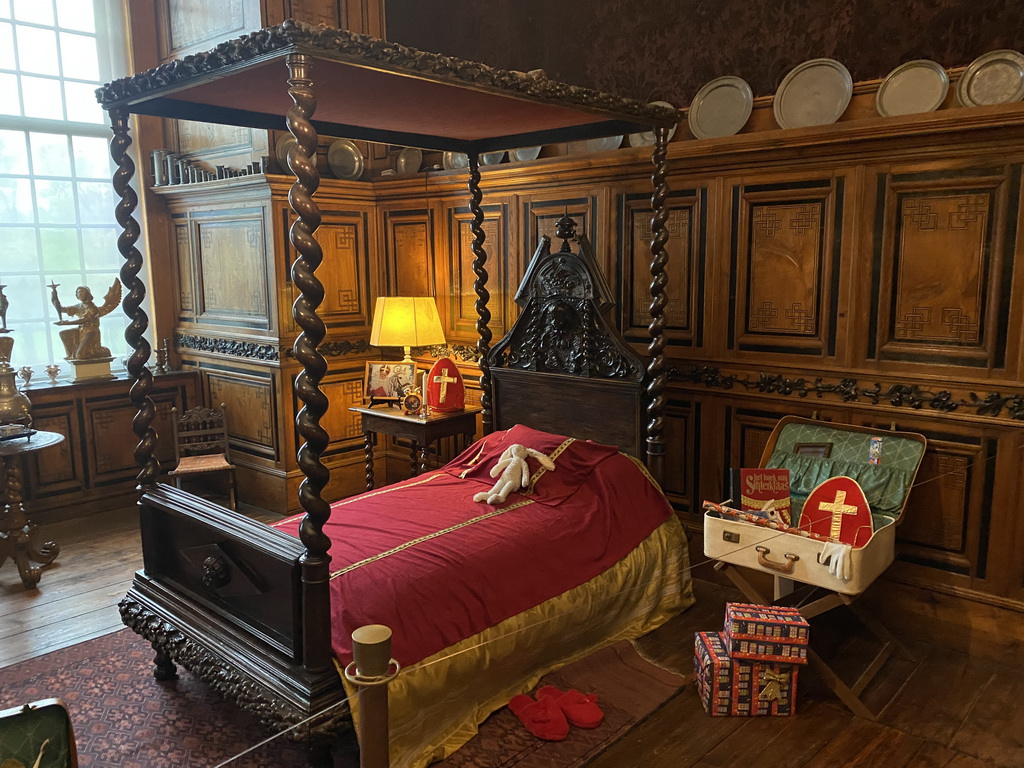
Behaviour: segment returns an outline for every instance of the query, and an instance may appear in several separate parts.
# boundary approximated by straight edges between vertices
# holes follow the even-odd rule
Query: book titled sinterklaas
[[[791,525],[790,504],[790,471],[786,469],[741,468],[732,470],[732,507],[761,516],[787,526]]]

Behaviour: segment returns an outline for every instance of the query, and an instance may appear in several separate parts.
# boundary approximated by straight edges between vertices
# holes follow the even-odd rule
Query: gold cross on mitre
[[[842,524],[843,515],[855,514],[858,510],[857,505],[849,505],[845,504],[847,492],[842,490],[836,490],[836,499],[832,502],[822,502],[818,505],[820,510],[832,513],[830,533],[830,538],[839,539]]]
[[[441,374],[433,378],[433,383],[440,383],[441,385],[440,389],[439,402],[442,403],[446,402],[447,390],[448,383],[455,383],[459,380],[454,377],[447,377],[443,371]]]

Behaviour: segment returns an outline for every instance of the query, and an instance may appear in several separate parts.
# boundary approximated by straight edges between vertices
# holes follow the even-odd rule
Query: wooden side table
[[[386,434],[393,437],[410,439],[412,443],[410,454],[411,476],[426,470],[427,450],[432,443],[443,438],[463,434],[467,445],[471,442],[476,431],[476,416],[482,409],[470,408],[456,413],[432,413],[423,418],[417,415],[405,415],[401,410],[391,407],[376,408],[352,407],[351,411],[360,413],[365,443],[365,464],[366,490],[374,489],[374,443],[376,434]]]
[[[0,567],[10,557],[17,565],[24,587],[29,590],[37,585],[41,576],[41,568],[30,566],[29,559],[45,566],[54,561],[60,552],[60,546],[51,540],[38,547],[36,543],[36,526],[30,522],[26,516],[23,503],[24,485],[21,461],[24,455],[58,444],[65,439],[63,435],[55,432],[37,431],[28,438],[17,438],[0,441],[0,494],[4,500],[0,513]]]

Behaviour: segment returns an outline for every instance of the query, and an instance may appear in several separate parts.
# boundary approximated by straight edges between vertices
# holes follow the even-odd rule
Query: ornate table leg
[[[364,431],[364,438],[365,472],[366,491],[373,490],[374,486],[374,433],[370,431]]]
[[[427,461],[428,445],[424,444],[424,445],[419,446],[419,469],[417,474],[422,473],[427,471]]]
[[[410,444],[410,477],[415,477],[418,473],[418,444],[414,439]]]
[[[38,547],[34,543],[37,528],[26,519],[23,504],[23,478],[19,457],[3,457],[3,469],[0,475],[4,481],[6,505],[4,517],[4,528],[0,542],[4,545],[2,549],[3,558],[0,565],[10,556],[17,565],[25,589],[35,588],[41,578],[41,568],[29,565],[30,559],[44,566],[50,564],[59,555],[60,549],[59,544],[49,540]]]

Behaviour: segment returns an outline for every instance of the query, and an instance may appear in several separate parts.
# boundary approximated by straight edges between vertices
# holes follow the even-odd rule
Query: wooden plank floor
[[[1024,671],[942,648],[910,643],[913,661],[893,656],[866,697],[873,708],[886,707],[877,723],[854,718],[809,671],[801,674],[798,716],[791,718],[709,718],[690,685],[589,764],[588,768],[729,768],[742,765],[784,765],[788,768],[837,768],[841,766],[900,768],[970,768],[1024,766]],[[141,561],[135,510],[131,508],[44,527],[44,533],[62,545],[58,562],[44,571],[38,590],[24,590],[11,562],[0,568],[0,668],[122,628],[117,607]],[[725,587],[698,580],[698,603],[692,609],[638,642],[643,653],[658,664],[692,676],[693,631],[720,628],[725,601],[739,596]]]

